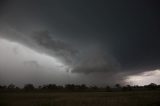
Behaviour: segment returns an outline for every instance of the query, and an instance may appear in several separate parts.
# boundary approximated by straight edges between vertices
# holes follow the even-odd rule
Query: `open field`
[[[30,93],[24,92],[26,93],[21,92],[17,93],[0,93],[0,106],[160,106],[160,91],[140,91],[138,92],[59,92],[53,93],[55,92],[49,93],[37,93],[39,92],[34,93]]]

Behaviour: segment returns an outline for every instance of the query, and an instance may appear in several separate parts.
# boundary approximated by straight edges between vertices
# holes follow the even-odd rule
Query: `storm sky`
[[[104,85],[108,84],[111,85],[117,83],[128,84],[138,84],[142,85],[152,82],[159,84],[160,82],[160,38],[160,23],[159,2],[155,0],[98,0],[1,0],[0,3],[0,84],[6,84],[13,83],[18,85],[22,85],[28,83],[32,83],[36,85],[49,83],[64,84],[69,83],[95,85]]]

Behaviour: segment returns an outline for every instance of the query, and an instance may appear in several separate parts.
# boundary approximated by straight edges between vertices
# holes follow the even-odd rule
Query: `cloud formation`
[[[103,50],[100,50],[96,48],[93,49],[88,51],[88,53],[84,54],[85,56],[78,60],[78,64],[75,64],[75,66],[72,71],[74,73],[83,73],[88,74],[93,73],[91,74],[96,73],[94,74],[99,73],[111,73],[109,72],[116,73],[118,71],[120,71],[120,64],[115,60],[114,59],[111,55],[107,54],[105,54]]]
[[[67,63],[71,63],[70,62],[72,63],[72,58],[78,53],[78,50],[77,50],[70,45],[69,45],[63,41],[57,39],[56,41],[51,35],[50,36],[48,31],[47,31],[42,31],[38,32],[34,32],[31,37],[31,38],[33,41],[34,42],[41,47],[42,47],[53,54],[50,55],[54,54],[54,55],[63,57],[67,62]]]
[[[103,83],[108,79],[108,80],[112,79],[112,82],[116,82],[121,79],[132,74],[144,72],[147,70],[159,69],[160,64],[159,35],[159,20],[160,18],[157,14],[158,3],[151,1],[149,2],[144,0],[140,1],[116,1],[118,2],[100,0],[98,1],[93,0],[91,1],[83,0],[77,1],[71,0],[61,0],[63,1],[55,0],[54,1],[48,0],[35,0],[33,1],[23,0],[6,1],[2,0],[0,3],[0,39],[6,39],[10,42],[14,42],[24,46],[42,55],[41,57],[45,57],[49,60],[43,58],[46,62],[39,63],[40,60],[34,60],[35,55],[30,55],[26,56],[31,60],[23,60],[21,62],[33,67],[37,65],[41,66],[41,65],[49,67],[45,70],[51,69],[55,67],[57,71],[59,68],[67,73],[65,77],[69,74],[69,77],[77,77],[76,82],[86,82],[89,80],[90,82]],[[14,53],[9,57],[14,59],[16,58],[23,58],[22,53],[34,54],[33,52],[29,52],[28,49],[19,49],[15,47],[11,53]],[[8,54],[1,51],[0,55],[2,59]],[[3,61],[0,65],[2,65],[4,70]],[[50,61],[53,57],[55,61]],[[40,70],[38,66],[36,70]],[[32,67],[29,71],[32,72]],[[38,76],[43,76],[44,73]],[[52,79],[51,74],[49,79]],[[6,46],[1,45],[2,48]],[[11,68],[13,64],[10,63]]]

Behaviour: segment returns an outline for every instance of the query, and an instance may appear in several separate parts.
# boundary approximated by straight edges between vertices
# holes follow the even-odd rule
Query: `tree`
[[[82,90],[88,89],[86,88],[88,87],[84,84],[83,84],[78,87]]]
[[[145,86],[146,88],[151,89],[156,89],[157,87],[158,86],[154,83],[150,83],[149,85]]]
[[[96,86],[91,86],[90,89],[94,91],[96,91],[100,89]]]
[[[121,91],[122,88],[120,84],[115,84],[115,88],[117,89],[114,90],[118,91]]]
[[[73,84],[68,84],[64,86],[66,87],[65,88],[68,90],[73,90],[71,91],[75,90],[75,85]]]
[[[126,86],[125,86],[121,89],[124,91],[131,91],[132,90],[132,86],[128,85]]]
[[[127,85],[127,90],[130,91],[132,90],[132,86],[131,85]]]
[[[6,85],[2,86],[0,84],[0,90],[6,90],[7,88],[7,86]]]
[[[27,84],[24,86],[24,90],[31,91],[29,90],[34,90],[35,88],[33,84]]]
[[[8,85],[7,89],[8,87],[8,90],[13,90],[17,87],[13,84],[9,84],[11,85]]]
[[[121,85],[120,84],[116,84],[115,87],[119,89],[120,87],[121,89]]]
[[[112,91],[110,87],[111,86],[106,86],[105,89],[105,91],[110,92]]]

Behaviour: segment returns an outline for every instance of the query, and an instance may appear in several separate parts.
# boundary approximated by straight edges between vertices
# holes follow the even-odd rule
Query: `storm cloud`
[[[43,82],[44,78],[47,83],[47,75],[50,76],[48,79],[59,81],[60,84],[60,79],[52,78],[49,74],[50,72],[47,71],[44,76],[43,70],[55,70],[54,74],[59,73],[59,70],[64,70],[64,74],[60,73],[59,76],[63,79],[63,84],[67,80],[71,82],[80,83],[88,83],[95,82],[96,84],[121,82],[127,76],[145,72],[146,71],[155,70],[160,68],[160,59],[159,28],[160,22],[158,21],[160,17],[158,10],[159,9],[157,1],[147,1],[143,0],[139,1],[118,1],[114,2],[110,0],[107,1],[103,0],[98,1],[94,0],[82,0],[78,1],[72,0],[66,1],[52,0],[36,0],[32,1],[28,0],[17,0],[13,1],[9,0],[2,0],[0,3],[0,39],[5,39],[7,43],[3,42],[0,44],[14,45],[11,55],[21,57],[20,61],[23,63],[21,70],[25,70],[24,67],[34,67],[30,69],[28,69],[34,80],[34,75]],[[33,50],[38,56],[42,55],[52,63],[46,62],[47,63],[42,62],[44,58],[40,59],[36,58],[32,59],[35,55],[26,48]],[[32,73],[33,68],[36,70],[41,70],[39,75],[36,75],[36,71]],[[5,57],[4,50],[0,55],[1,58]],[[23,57],[26,51],[29,59]],[[1,79],[4,79],[4,72],[1,72]],[[5,70],[2,64],[0,69]],[[7,65],[12,67],[12,62]],[[53,58],[54,62],[51,60],[48,58]],[[18,45],[22,45],[24,47],[19,47]],[[108,82],[111,80],[112,78],[112,82]]]

